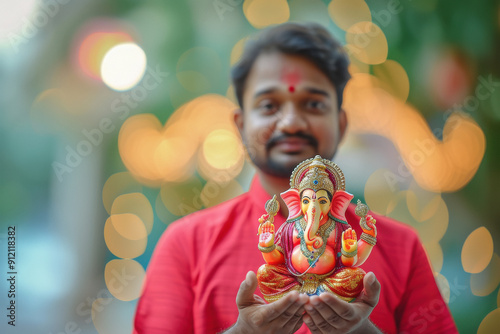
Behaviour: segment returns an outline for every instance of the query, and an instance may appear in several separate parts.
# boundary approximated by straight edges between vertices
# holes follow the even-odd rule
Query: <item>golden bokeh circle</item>
[[[140,218],[146,228],[148,235],[151,231],[153,226],[154,219],[154,215],[152,207],[149,201],[144,194],[140,193],[130,193],[118,196],[113,203],[111,210],[111,215],[114,215],[126,213],[130,213],[135,215]]]
[[[110,214],[112,205],[115,199],[119,196],[123,194],[142,191],[142,187],[134,178],[129,172],[120,172],[112,175],[108,178],[103,187],[102,194],[102,198],[103,204],[108,214]]]
[[[484,318],[480,324],[478,329],[477,334],[486,334],[497,333],[499,328],[500,328],[500,308],[497,308],[491,312]]]
[[[407,204],[410,212],[415,219],[420,222],[424,221],[431,218],[437,211],[441,203],[442,199],[440,194],[428,191],[422,188],[413,180],[409,187],[409,191],[407,195]]]
[[[147,245],[147,230],[140,218],[132,214],[127,213],[123,214],[113,215],[107,219],[104,228],[104,238],[107,246],[111,253],[120,258],[134,258],[143,254]]]
[[[211,132],[205,139],[202,145],[202,151],[206,162],[212,167],[219,170],[225,170],[233,168],[237,164],[244,158],[244,151],[240,139],[233,133],[224,129],[218,129]]]
[[[471,274],[471,279],[470,284],[472,293],[477,296],[483,297],[488,295],[492,293],[498,286],[500,282],[500,257],[495,253],[487,267],[479,273],[475,274]]]
[[[140,297],[142,286],[145,276],[145,271],[141,264],[134,260],[128,259],[115,259],[108,262],[106,265],[104,273],[105,281],[107,287],[110,293],[116,298],[123,301],[131,301]]]
[[[332,0],[328,6],[328,12],[330,16],[336,25],[345,31],[346,31],[353,25],[359,22],[364,21],[371,21],[371,14],[370,10],[368,6],[364,0]]]
[[[382,84],[383,88],[394,96],[398,98],[403,102],[407,100],[409,94],[410,88],[409,79],[407,74],[404,68],[397,62],[393,60],[386,60],[385,62],[377,65],[373,65],[372,69],[375,76],[379,79]]]
[[[289,20],[290,14],[290,9],[286,0],[245,0],[243,4],[243,12],[249,23],[255,28],[260,29],[272,25],[284,23]]]
[[[250,37],[245,37],[241,39],[233,46],[233,47],[231,51],[230,58],[230,64],[231,66],[238,62],[243,54],[245,45],[246,45],[247,41],[249,41]]]
[[[387,169],[380,169],[372,173],[365,184],[364,195],[366,203],[372,211],[383,215],[387,214],[389,204],[399,191],[399,184],[393,172]]]
[[[364,21],[353,24],[347,31],[346,36],[347,45],[345,47],[348,54],[367,64],[379,64],[383,63],[387,60],[388,50],[388,45],[386,37],[382,30],[375,24],[369,21]]]
[[[492,236],[486,227],[483,226],[476,229],[468,236],[463,245],[461,255],[462,266],[466,272],[476,274],[484,270],[490,262],[493,256],[493,249],[494,249]]]

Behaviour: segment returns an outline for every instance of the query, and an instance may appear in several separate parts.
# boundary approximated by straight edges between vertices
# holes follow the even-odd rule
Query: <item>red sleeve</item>
[[[161,238],[157,245],[148,267],[142,294],[137,306],[133,333],[142,334],[193,333],[193,317],[192,310],[193,302],[192,275],[190,261],[191,257],[187,250],[191,250],[186,239],[187,233],[183,233],[182,227],[188,224],[171,224]]]
[[[398,322],[399,333],[458,333],[451,315],[448,308],[439,291],[429,262],[422,246],[417,238],[413,244],[412,251],[411,272],[406,283],[406,287],[402,302],[398,307],[396,311],[396,319]]]

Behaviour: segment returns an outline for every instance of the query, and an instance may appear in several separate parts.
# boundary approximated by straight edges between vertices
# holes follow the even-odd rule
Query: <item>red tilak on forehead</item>
[[[288,85],[288,89],[292,94],[295,90],[295,86],[300,82],[301,76],[298,70],[297,69],[293,69],[285,68],[283,71],[281,78],[283,82],[284,82]]]

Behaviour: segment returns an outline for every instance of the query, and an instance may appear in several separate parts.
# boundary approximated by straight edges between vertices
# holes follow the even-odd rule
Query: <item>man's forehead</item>
[[[247,87],[254,91],[275,88],[288,88],[289,86],[306,85],[310,87],[324,87],[325,84],[331,84],[327,77],[315,65],[305,58],[297,55],[289,55],[278,52],[272,52],[259,55],[251,69],[247,84]]]

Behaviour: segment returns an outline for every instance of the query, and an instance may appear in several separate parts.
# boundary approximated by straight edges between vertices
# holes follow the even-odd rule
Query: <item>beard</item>
[[[291,135],[289,134],[283,134],[270,138],[265,145],[265,156],[259,156],[256,154],[249,154],[250,159],[258,169],[267,174],[283,178],[290,178],[291,175],[296,166],[306,159],[313,158],[318,152],[318,141],[311,135],[300,133]],[[281,161],[273,157],[270,152],[273,147],[281,140],[287,139],[288,138],[299,138],[307,141],[313,149],[313,153],[305,155],[300,152],[294,153],[288,153],[289,159],[285,159],[288,161]]]

